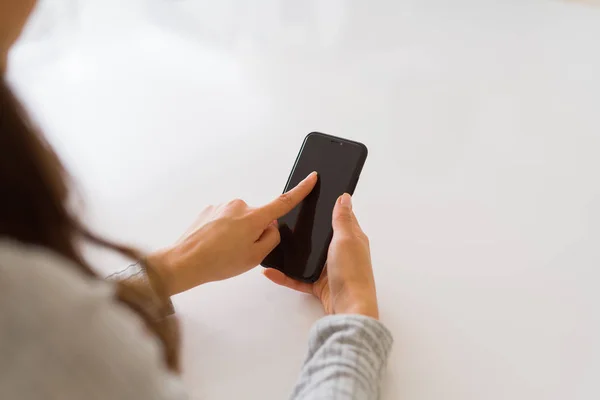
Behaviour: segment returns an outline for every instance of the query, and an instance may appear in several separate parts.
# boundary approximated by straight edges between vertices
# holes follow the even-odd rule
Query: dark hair
[[[72,261],[76,266],[88,276],[98,277],[82,256],[79,245],[84,241],[109,248],[133,259],[140,260],[140,255],[135,250],[112,243],[95,235],[83,226],[68,207],[70,178],[56,154],[40,134],[2,77],[0,81],[0,191],[0,238],[4,237],[26,244],[40,246],[53,251]],[[178,336],[172,318],[167,318],[168,308],[166,304],[168,297],[159,285],[158,293],[166,306],[157,305],[154,309],[149,309],[145,301],[148,295],[134,285],[122,281],[116,283],[117,287],[116,294],[117,300],[133,310],[142,317],[148,327],[162,341],[165,361],[172,370],[178,370]],[[153,270],[146,265],[148,272]]]

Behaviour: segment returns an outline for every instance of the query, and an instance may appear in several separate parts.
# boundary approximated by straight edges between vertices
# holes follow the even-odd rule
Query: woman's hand
[[[251,208],[243,200],[234,200],[216,207],[210,206],[203,211],[196,222],[184,236],[174,246],[150,255],[147,259],[148,264],[157,270],[166,283],[169,294],[173,295],[207,282],[222,280],[242,274],[259,264],[281,241],[276,220],[289,212],[311,192],[317,181],[317,175],[314,171],[296,187],[261,208]]]
[[[338,199],[334,208],[332,222],[334,233],[328,252],[327,264],[319,280],[313,284],[297,281],[274,269],[264,269],[264,275],[275,283],[303,292],[315,295],[322,303],[325,310],[328,314],[359,314],[378,319],[378,308],[368,239],[362,230],[352,210],[351,195],[345,194]]]

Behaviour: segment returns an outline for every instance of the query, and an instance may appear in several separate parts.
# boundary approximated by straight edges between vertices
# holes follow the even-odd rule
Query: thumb
[[[344,231],[348,231],[351,230],[354,221],[354,217],[352,209],[352,200],[349,194],[346,193],[338,198],[334,207],[332,224],[333,226],[334,232],[340,233]]]

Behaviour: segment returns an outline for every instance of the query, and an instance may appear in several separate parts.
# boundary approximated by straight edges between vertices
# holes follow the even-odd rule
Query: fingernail
[[[310,178],[311,178],[317,175],[317,173],[318,172],[314,171],[312,172],[308,175],[307,179]]]
[[[352,202],[351,197],[348,193],[344,193],[341,198],[341,204],[350,207],[348,208],[352,208]]]

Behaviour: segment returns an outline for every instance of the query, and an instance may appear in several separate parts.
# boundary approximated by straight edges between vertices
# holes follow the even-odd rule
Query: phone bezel
[[[347,145],[358,146],[361,150],[361,155],[359,160],[351,177],[351,183],[346,192],[353,195],[355,190],[361,173],[368,155],[368,148],[362,143],[339,137],[319,132],[311,132],[305,137],[292,168],[284,188],[283,193],[289,190],[289,185],[294,174],[298,163],[302,156],[302,154],[310,138],[317,136],[328,139],[333,142],[340,143],[340,145]],[[264,267],[277,269],[296,280],[311,283],[316,282],[320,277],[325,266],[327,254],[325,253],[321,256],[324,258],[320,263],[320,268],[312,275],[308,277],[300,276],[292,276],[288,274],[283,270],[275,266],[268,265],[263,262],[262,264]],[[333,228],[330,228],[331,230],[328,236],[327,243],[327,248],[329,245],[333,235]]]

